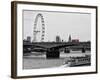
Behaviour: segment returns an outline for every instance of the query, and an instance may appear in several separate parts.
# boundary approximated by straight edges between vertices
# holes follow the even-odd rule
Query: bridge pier
[[[70,53],[70,49],[66,48],[65,48],[64,52],[66,53]]]
[[[47,50],[46,55],[47,60],[48,59],[59,58],[60,58],[60,54],[59,50]]]
[[[85,53],[86,52],[85,48],[82,48],[82,53]]]

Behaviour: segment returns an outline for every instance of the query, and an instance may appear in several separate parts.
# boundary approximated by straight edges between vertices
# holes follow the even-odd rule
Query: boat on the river
[[[87,66],[91,65],[91,56],[90,55],[87,55],[83,56],[73,57],[69,57],[64,63],[64,65],[66,65],[70,67],[79,66]]]

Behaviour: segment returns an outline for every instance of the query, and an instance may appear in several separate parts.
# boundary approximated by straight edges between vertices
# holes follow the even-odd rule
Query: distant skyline
[[[33,33],[34,21],[36,17],[37,14],[40,13],[42,14],[45,22],[45,36],[44,41],[54,41],[56,40],[56,36],[60,36],[61,39],[68,41],[69,35],[71,35],[71,38],[74,39],[79,39],[81,41],[91,41],[91,14],[81,13],[75,13],[65,12],[67,13],[63,12],[55,12],[39,11],[32,11],[24,10],[23,13],[23,39],[26,39],[28,35],[29,36],[32,38],[33,41]],[[41,30],[41,20],[40,17],[38,20],[37,27],[38,29],[40,28]]]

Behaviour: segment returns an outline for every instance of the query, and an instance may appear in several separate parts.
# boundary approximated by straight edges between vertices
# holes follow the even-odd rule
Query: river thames
[[[23,56],[23,69],[40,69],[40,68],[52,68],[52,67],[59,67],[62,66],[67,59],[67,58],[69,58],[69,57],[85,56],[85,55],[90,55],[91,53],[90,51],[86,51],[85,53],[81,53],[81,51],[71,51],[71,53],[64,53],[64,52],[60,52],[60,58],[59,59],[46,59],[46,55],[45,54],[38,54],[38,53],[35,54],[35,53],[30,53],[30,55],[27,55],[27,56]],[[37,56],[36,54],[38,54]]]

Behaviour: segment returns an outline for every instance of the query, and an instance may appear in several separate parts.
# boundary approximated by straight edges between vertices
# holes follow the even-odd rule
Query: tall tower
[[[31,37],[29,36],[27,36],[27,41],[30,42],[31,42]]]
[[[73,41],[71,39],[71,35],[69,35],[68,43],[69,42]]]
[[[56,36],[56,42],[61,42],[60,36]]]

